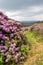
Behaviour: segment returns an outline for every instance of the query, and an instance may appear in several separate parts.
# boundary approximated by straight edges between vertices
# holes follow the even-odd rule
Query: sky
[[[27,21],[40,20],[40,21],[43,20],[43,0],[0,0],[0,11],[1,11],[5,14],[10,18],[20,21]]]

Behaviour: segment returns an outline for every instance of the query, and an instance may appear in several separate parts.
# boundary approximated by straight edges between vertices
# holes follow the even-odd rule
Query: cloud
[[[38,6],[43,5],[43,0],[0,0],[0,8],[2,8],[6,10],[17,10],[24,9],[31,6]]]
[[[15,19],[16,20],[43,20],[43,0],[0,0],[0,11],[4,12],[5,14],[11,18]],[[40,18],[40,16],[41,16],[41,17]]]
[[[40,20],[40,19],[43,19],[43,17],[41,15],[43,14],[43,7],[39,7],[39,6],[38,7],[37,6],[34,6],[34,7],[29,7],[29,8],[26,8],[26,10],[25,9],[22,9],[22,10],[17,10],[17,11],[6,11],[5,14],[11,18],[16,20]],[[41,17],[40,16],[41,16]],[[42,18],[41,18],[42,17]]]

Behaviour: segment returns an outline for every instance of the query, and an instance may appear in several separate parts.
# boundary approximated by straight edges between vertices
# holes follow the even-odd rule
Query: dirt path
[[[35,61],[36,61],[36,58],[40,55],[40,53],[42,53],[43,52],[43,44],[41,43],[36,42],[33,46],[31,52],[30,53],[31,53],[30,56],[28,56],[28,58],[27,61],[24,63],[24,65],[36,65]],[[29,55],[29,54],[28,55]]]

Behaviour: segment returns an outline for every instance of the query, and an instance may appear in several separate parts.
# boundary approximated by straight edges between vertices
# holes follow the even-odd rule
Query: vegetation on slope
[[[30,30],[31,30],[31,31],[34,35],[37,40],[37,42],[43,42],[43,23],[39,22],[41,23],[36,23],[33,25],[32,26]]]
[[[26,38],[23,33],[21,29],[21,23],[17,22],[14,20],[10,19],[7,17],[1,12],[0,13],[0,65],[16,65],[20,62],[21,62],[26,58],[28,50],[29,50],[29,45],[28,47],[26,40],[27,42]]]
[[[36,24],[31,26],[30,30],[25,31],[27,30],[23,31],[25,30],[22,31],[22,28],[21,30],[22,26],[19,22],[13,21],[15,20],[10,19],[2,13],[0,11],[0,65],[23,65],[23,64],[20,64],[26,59],[27,59],[26,62],[24,62],[24,65],[38,65],[43,65],[43,24],[41,23],[36,23]],[[27,56],[28,54],[28,58]]]
[[[24,65],[43,65],[43,42],[40,42],[40,39],[39,42],[37,42],[37,38],[35,36],[34,32],[31,32],[31,31],[26,31],[24,33],[27,38],[30,44],[31,43],[31,50],[29,51],[29,53],[28,53],[28,57],[26,62],[24,62]],[[37,34],[38,35],[38,33]],[[37,37],[38,37],[38,36]],[[40,42],[40,43],[39,42]]]

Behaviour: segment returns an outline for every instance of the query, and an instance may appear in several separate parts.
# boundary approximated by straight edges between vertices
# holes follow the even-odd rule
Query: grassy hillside
[[[28,53],[28,57],[26,62],[24,62],[24,65],[43,65],[43,41],[42,42],[40,41],[42,39],[38,40],[39,42],[37,42],[37,38],[38,38],[38,36],[37,36],[37,38],[35,36],[36,33],[33,32],[30,32],[30,31],[26,31],[24,33],[28,40],[28,41],[31,44],[31,50],[29,51],[29,53]],[[41,37],[42,34],[40,34],[40,35],[37,33],[37,35],[39,35],[39,39]],[[40,42],[40,43],[39,43]]]
[[[40,22],[33,24],[30,29],[30,30],[24,32],[24,33],[27,38],[27,39],[31,46],[31,48],[28,54],[28,58],[27,59],[24,63],[24,65],[43,65],[43,22],[38,23]]]
[[[33,26],[32,24],[31,31],[34,35],[37,41],[38,42],[42,42],[43,44],[43,23],[35,23]]]
[[[20,65],[43,65],[43,22],[38,23],[40,22],[38,22],[36,23],[31,26],[30,25],[30,30],[26,30],[23,32],[27,39],[25,39],[29,42],[27,43],[30,44],[30,50],[28,52],[27,59],[23,62],[25,63]]]

